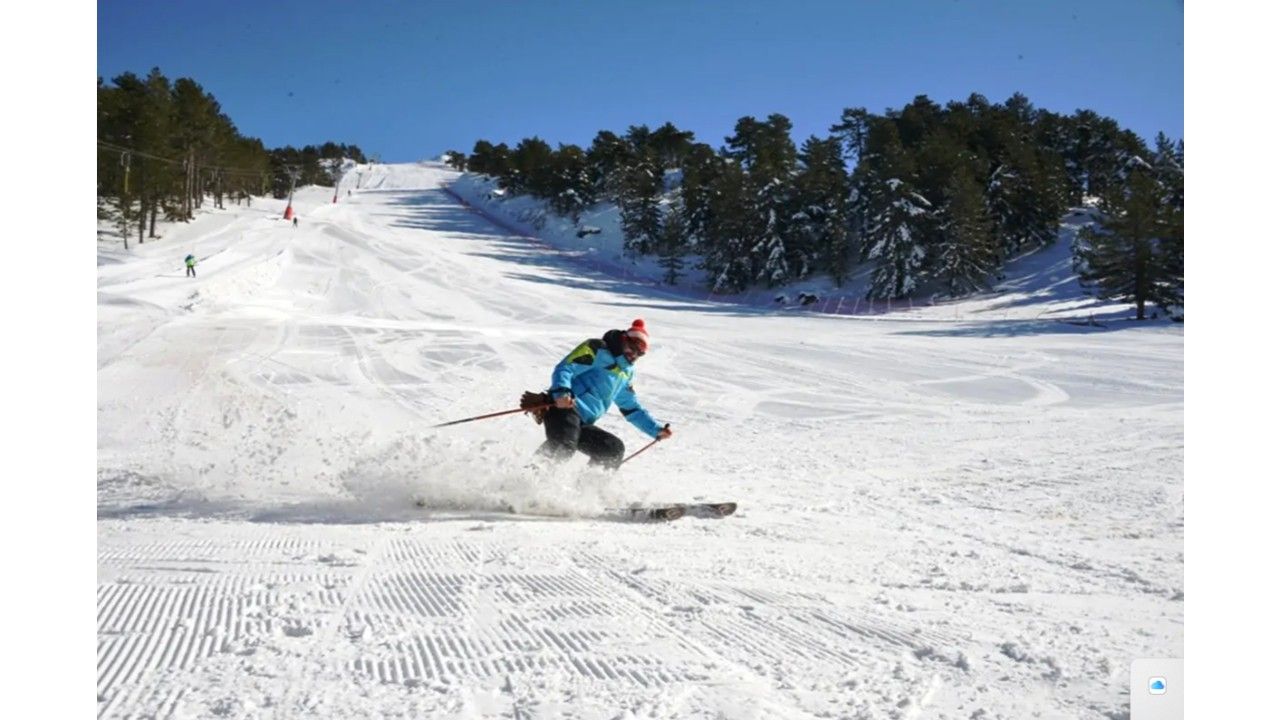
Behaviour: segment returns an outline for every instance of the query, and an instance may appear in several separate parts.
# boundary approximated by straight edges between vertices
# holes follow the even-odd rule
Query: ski
[[[619,515],[625,519],[643,521],[672,521],[684,516],[686,512],[685,508],[675,505],[665,506],[641,506],[621,508],[608,511]]]
[[[701,518],[722,518],[733,514],[737,509],[737,502],[721,502],[719,503],[704,503],[682,504],[676,506],[683,508],[688,515]]]
[[[675,503],[667,505],[658,505],[636,506],[619,509],[614,512],[625,513],[632,519],[667,521],[675,520],[687,516],[699,518],[724,518],[736,512],[737,504],[733,502],[721,502],[719,503]]]
[[[687,516],[699,518],[724,518],[736,512],[737,502],[722,502],[720,503],[677,503],[661,505],[637,505],[619,508],[613,508],[605,511],[611,516],[633,521],[642,521],[669,522]],[[415,504],[419,509],[428,507],[424,500],[416,499]],[[511,506],[504,511],[511,514],[525,514],[517,511]]]

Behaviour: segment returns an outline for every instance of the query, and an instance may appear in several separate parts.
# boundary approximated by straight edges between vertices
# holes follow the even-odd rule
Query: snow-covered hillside
[[[559,252],[570,265],[646,284],[665,294],[770,309],[813,313],[862,316],[893,313],[898,319],[917,318],[937,319],[1036,320],[1092,323],[1134,317],[1132,305],[1090,297],[1082,290],[1072,260],[1073,245],[1079,230],[1093,219],[1087,208],[1075,209],[1062,219],[1057,242],[1046,248],[1033,248],[1003,265],[990,290],[957,300],[934,293],[898,300],[867,300],[873,267],[870,262],[856,268],[847,282],[839,287],[823,274],[772,289],[762,287],[731,295],[714,295],[708,292],[705,271],[698,269],[699,256],[687,255],[681,277],[673,284],[667,284],[656,256],[630,257],[625,252],[618,208],[605,202],[586,210],[577,222],[552,213],[547,202],[530,196],[505,193],[490,177],[467,172],[449,184],[449,192],[510,233],[527,237],[549,251]],[[678,179],[668,178],[668,187],[678,187]]]
[[[1055,255],[1039,254],[1008,275],[1004,294],[874,316],[823,314],[667,292],[642,277],[618,276],[505,232],[440,188],[459,175],[435,163],[352,167],[338,189],[300,188],[294,199],[298,227],[281,219],[285,203],[268,199],[207,214],[129,252],[102,243],[98,263],[98,704],[100,717],[911,718],[1125,718],[1130,660],[1183,654],[1183,337],[1181,325],[1112,323],[1101,329],[1061,321],[1088,316]],[[644,317],[654,341],[634,384],[642,403],[676,434],[610,476],[576,461],[547,474],[525,468],[542,430],[520,414],[435,430],[431,424],[514,407],[521,390],[546,388],[552,366],[577,342]],[[602,510],[630,501],[736,499],[742,508],[732,518],[639,525],[601,517]],[[648,441],[615,413],[600,422],[635,450]],[[182,257],[197,255],[197,278],[183,277]]]

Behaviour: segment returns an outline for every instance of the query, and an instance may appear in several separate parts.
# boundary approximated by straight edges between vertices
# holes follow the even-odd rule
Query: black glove
[[[542,424],[546,413],[554,401],[548,393],[537,393],[530,391],[526,391],[522,396],[520,400],[520,408],[531,415],[537,424]]]

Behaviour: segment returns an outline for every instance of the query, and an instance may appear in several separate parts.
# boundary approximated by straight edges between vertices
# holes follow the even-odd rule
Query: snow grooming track
[[[244,558],[304,553],[311,544],[271,538],[260,541],[233,543],[229,549],[215,541],[155,543],[130,550],[100,554],[99,564],[111,568],[156,570],[176,578],[205,576],[200,581],[175,579],[164,585],[131,583],[126,576],[118,582],[100,587],[98,595],[98,697],[110,699],[100,710],[100,716],[110,716],[121,703],[164,707],[180,703],[183,694],[170,692],[144,699],[150,687],[142,681],[193,669],[215,654],[243,651],[247,643],[279,631],[292,635],[311,634],[315,620],[305,617],[282,618],[262,615],[257,608],[277,606],[281,595],[272,588],[299,585],[332,587],[335,579],[326,573],[264,573],[253,576],[224,575],[211,569],[225,552]],[[155,682],[150,690],[163,691],[167,684]]]
[[[682,675],[671,669],[669,658],[651,657],[620,642],[618,629],[636,625],[635,609],[625,604],[617,608],[615,594],[575,572],[466,572],[461,567],[484,563],[479,548],[458,544],[441,553],[415,543],[398,542],[394,552],[396,569],[383,575],[379,590],[366,594],[353,620],[377,632],[408,636],[388,646],[388,654],[361,657],[352,668],[369,672],[382,682],[484,681],[511,673],[546,672],[575,674],[588,680],[620,681],[656,688]],[[419,615],[431,618],[437,629],[431,633],[413,632],[414,620]],[[495,608],[499,603],[510,606],[505,612],[486,619],[482,611]],[[624,648],[623,654],[607,652],[609,646]]]
[[[333,205],[331,188],[297,189],[298,228],[281,220],[282,200],[200,216],[131,251],[99,250],[97,710],[102,718],[262,717],[620,718],[1022,718],[1030,715],[1103,720],[1123,716],[1130,658],[1182,655],[1182,327],[1156,323],[1084,330],[1043,318],[1034,271],[1019,277],[1018,296],[976,297],[949,306],[870,318],[799,313],[693,300],[582,268],[582,248],[548,254],[501,231],[439,190],[457,175],[434,163],[362,166],[365,186]],[[433,423],[509,408],[520,391],[546,386],[548,370],[577,342],[644,316],[656,340],[635,381],[639,397],[677,436],[612,474],[588,469],[582,457],[547,473],[526,470],[543,430],[519,415],[432,431]],[[725,499],[742,503],[728,521],[622,522],[598,517],[605,507]],[[599,421],[634,450],[646,441],[614,413]],[[173,269],[188,250],[202,259],[197,280]],[[1076,302],[1054,287],[1058,316]],[[413,508],[417,496],[439,510]]]
[[[141,552],[104,551],[102,561],[121,573],[120,579],[99,592],[99,634],[125,639],[100,643],[99,697],[105,700],[100,714],[107,717],[124,704],[137,707],[226,708],[226,697],[203,698],[200,691],[174,696],[163,690],[169,683],[145,682],[150,674],[188,684],[194,678],[221,676],[230,657],[246,671],[265,666],[252,660],[261,652],[284,682],[282,695],[270,704],[281,714],[340,711],[328,705],[333,683],[357,683],[362,675],[378,685],[459,688],[543,678],[587,696],[596,683],[606,683],[617,694],[662,692],[665,688],[747,682],[751,672],[689,631],[648,592],[640,591],[621,573],[595,571],[609,563],[593,556],[563,566],[557,554],[509,548],[493,556],[482,544],[391,538],[372,550],[345,557],[325,553],[319,542],[231,540],[144,546]],[[127,580],[135,569],[151,573],[163,567],[177,586],[136,584]],[[517,553],[525,557],[511,570],[492,569]],[[265,567],[299,565],[299,571],[261,572]],[[237,711],[251,711],[248,697],[238,700]],[[333,568],[333,572],[303,572],[310,565]],[[536,692],[520,701],[537,704]]]

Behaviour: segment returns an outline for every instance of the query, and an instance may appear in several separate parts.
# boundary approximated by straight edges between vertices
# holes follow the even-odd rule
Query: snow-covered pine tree
[[[1180,203],[1176,205],[1162,205],[1158,218],[1158,231],[1155,256],[1158,273],[1158,278],[1154,285],[1152,301],[1167,312],[1172,312],[1181,309],[1184,303],[1184,253],[1183,230],[1183,208]]]
[[[1114,119],[1100,116],[1092,110],[1080,110],[1070,118],[1074,142],[1069,152],[1069,160],[1082,176],[1076,180],[1085,187],[1085,194],[1091,196],[1102,196],[1116,184],[1122,184],[1120,170],[1130,157],[1141,154],[1146,148],[1144,141],[1131,131],[1122,129]]]
[[[932,208],[927,200],[910,188],[905,181],[895,177],[886,180],[870,203],[867,241],[870,246],[868,257],[878,262],[872,273],[871,284],[868,296],[875,298],[895,298],[907,296],[916,289],[922,280],[926,251],[925,241]]]
[[[1183,306],[1184,268],[1183,229],[1183,206],[1184,202],[1183,179],[1183,149],[1181,141],[1175,146],[1170,139],[1161,132],[1157,135],[1155,152],[1152,164],[1155,179],[1160,189],[1160,212],[1158,216],[1159,229],[1156,248],[1156,262],[1160,270],[1160,279],[1155,285],[1154,301],[1167,312]]]
[[[1175,145],[1163,132],[1159,132],[1156,137],[1154,155],[1151,165],[1157,182],[1162,187],[1162,198],[1163,202],[1181,207],[1183,202],[1183,179],[1184,175],[1182,141]]]
[[[780,180],[773,179],[757,191],[755,201],[757,221],[761,223],[755,235],[750,252],[753,266],[759,266],[753,275],[756,280],[764,281],[769,287],[785,284],[793,278],[793,269],[789,263],[788,242],[784,236],[785,226],[779,211],[786,206],[788,189]]]
[[[1146,318],[1146,304],[1161,297],[1160,284],[1168,282],[1167,270],[1159,260],[1159,238],[1166,229],[1162,227],[1160,200],[1161,190],[1148,167],[1134,165],[1124,185],[1112,183],[1098,204],[1102,218],[1096,227],[1084,228],[1077,238],[1076,261],[1082,286],[1100,298],[1116,299],[1134,303],[1138,320]]]
[[[684,268],[683,255],[686,249],[688,228],[682,200],[678,194],[664,212],[662,228],[658,245],[659,265],[664,269],[663,280],[669,285],[675,285],[681,276]]]
[[[735,135],[726,138],[726,149],[730,157],[740,161],[745,169],[751,194],[749,234],[746,238],[749,250],[748,264],[752,280],[764,281],[771,286],[785,283],[792,279],[797,268],[792,266],[795,256],[788,248],[788,229],[785,223],[790,216],[792,197],[791,187],[796,168],[796,150],[790,135],[792,125],[789,119],[780,114],[772,114],[763,123],[748,116],[741,118],[735,126]]]
[[[745,289],[753,279],[747,254],[749,223],[746,177],[741,165],[731,160],[724,163],[714,182],[710,195],[709,216],[703,246],[702,268],[706,270],[711,291],[718,293],[733,293]]]
[[[987,277],[996,265],[996,251],[992,223],[985,206],[981,187],[974,175],[967,167],[962,167],[952,176],[945,205],[942,209],[934,269],[934,275],[944,282],[951,296],[957,297],[985,287]]]
[[[841,200],[840,204],[833,203],[822,208],[823,216],[817,239],[816,254],[817,267],[829,274],[837,287],[842,287],[848,278],[853,248],[853,233],[850,228],[850,220],[845,209],[845,201]]]
[[[996,248],[1003,257],[1008,258],[1024,250],[1050,244],[1057,239],[1059,222],[1065,207],[1061,204],[1066,194],[1065,188],[1055,186],[1055,177],[1062,183],[1061,173],[1057,177],[1042,164],[1042,158],[1032,145],[1007,137],[998,152],[997,163],[988,180],[985,193],[987,210],[991,217],[998,242]]]
[[[847,277],[851,252],[848,213],[849,183],[841,152],[841,139],[833,136],[823,141],[812,135],[803,145],[798,157],[802,168],[796,178],[797,205],[798,209],[792,217],[792,247],[805,262],[796,277],[806,277],[811,269],[828,273],[839,287]]]
[[[662,172],[655,160],[647,155],[636,159],[633,165],[627,169],[619,201],[622,228],[624,235],[624,247],[632,256],[650,254],[656,246],[661,228],[661,211],[659,204],[661,198]]]
[[[710,146],[703,143],[697,143],[690,148],[682,163],[680,193],[687,226],[687,243],[692,247],[701,247],[706,240],[711,219],[711,198],[718,178],[723,171],[727,160],[715,152]]]
[[[617,204],[620,200],[620,196],[626,167],[630,165],[633,155],[630,144],[624,139],[609,131],[598,132],[586,154],[588,173],[595,196]]]
[[[594,203],[593,186],[589,174],[585,153],[578,146],[562,144],[552,157],[551,179],[553,195],[550,199],[551,208],[557,213],[570,218],[575,224],[579,221],[582,210]]]
[[[868,295],[873,298],[893,298],[905,296],[915,290],[922,278],[926,253],[925,240],[930,227],[932,207],[908,182],[913,175],[910,159],[904,150],[893,121],[876,118],[869,129],[866,159],[859,167],[860,203],[865,214],[867,258],[877,261]]]

